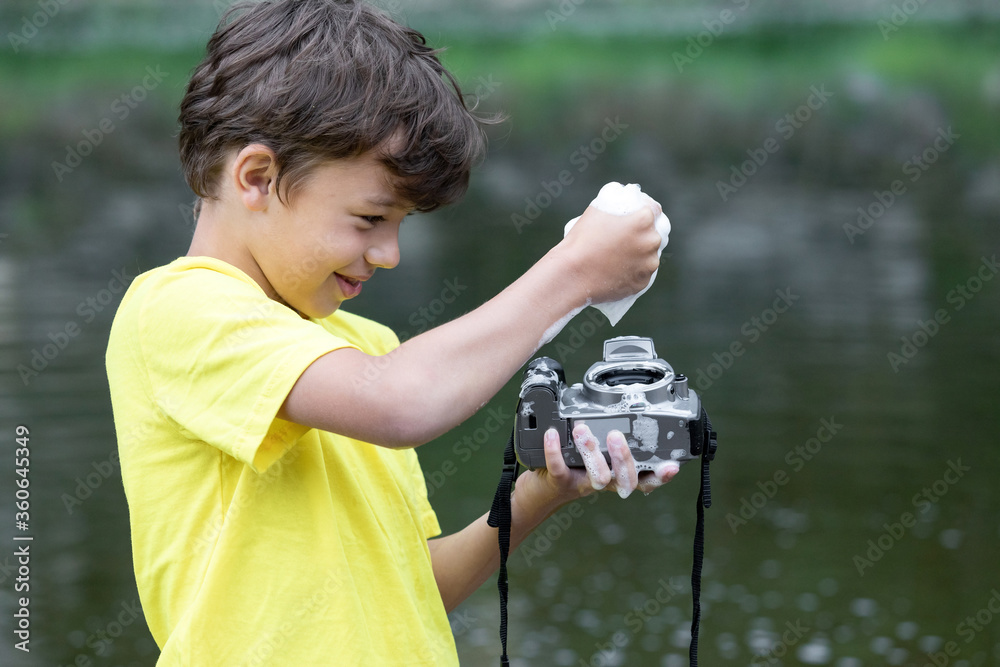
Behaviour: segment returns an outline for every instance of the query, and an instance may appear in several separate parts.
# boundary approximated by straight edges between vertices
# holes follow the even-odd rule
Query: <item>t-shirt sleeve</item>
[[[141,309],[137,328],[137,347],[146,369],[151,397],[159,409],[192,438],[206,442],[261,472],[282,456],[309,428],[277,418],[277,413],[291,389],[304,370],[319,357],[336,349],[355,346],[312,321],[304,319],[292,310],[266,297],[256,286],[227,275],[208,270],[189,270],[173,275],[148,294]]]

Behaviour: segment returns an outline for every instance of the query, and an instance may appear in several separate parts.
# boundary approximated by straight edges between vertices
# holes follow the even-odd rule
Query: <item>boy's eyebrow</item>
[[[374,196],[372,197],[366,197],[366,203],[376,206],[406,210],[412,209],[412,206],[395,197],[389,196]]]

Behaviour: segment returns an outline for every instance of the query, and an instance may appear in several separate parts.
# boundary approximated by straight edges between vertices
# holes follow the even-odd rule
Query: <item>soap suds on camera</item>
[[[632,423],[632,433],[637,440],[641,443],[639,447],[642,451],[652,452],[656,452],[657,448],[659,431],[658,422],[654,419],[643,416],[637,416]]]

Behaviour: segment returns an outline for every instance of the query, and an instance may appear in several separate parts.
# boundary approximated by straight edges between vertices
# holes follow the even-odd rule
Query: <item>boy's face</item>
[[[285,204],[274,197],[270,197],[261,225],[255,225],[247,246],[262,273],[277,297],[304,316],[322,319],[334,312],[342,302],[360,294],[363,283],[379,268],[394,268],[399,262],[398,235],[400,224],[410,210],[406,202],[399,201],[390,184],[390,173],[373,152],[358,157],[327,162],[316,167]]]

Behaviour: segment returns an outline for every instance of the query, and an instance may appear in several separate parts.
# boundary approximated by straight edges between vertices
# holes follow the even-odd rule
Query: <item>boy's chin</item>
[[[317,319],[324,319],[330,316],[338,309],[342,302],[340,301],[331,301],[333,302],[315,303],[309,304],[301,309],[296,309],[299,314],[306,318]]]
[[[341,301],[331,300],[295,301],[282,300],[282,303],[291,309],[304,319],[324,319],[334,313],[341,306]]]

